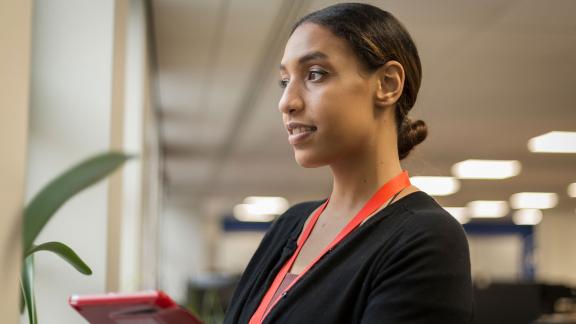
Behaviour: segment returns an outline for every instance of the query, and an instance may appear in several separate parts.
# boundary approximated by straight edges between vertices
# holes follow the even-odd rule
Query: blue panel
[[[230,214],[224,217],[222,221],[222,228],[225,232],[242,231],[255,231],[264,232],[268,230],[272,223],[273,222],[246,222],[240,221],[235,218]]]
[[[533,226],[529,225],[517,225],[509,223],[494,224],[486,223],[468,223],[463,225],[463,226],[467,234],[482,235],[491,235],[514,234],[518,234],[522,236],[532,235],[533,231]]]

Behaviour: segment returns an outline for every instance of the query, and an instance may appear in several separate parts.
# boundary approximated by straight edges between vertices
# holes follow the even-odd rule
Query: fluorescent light
[[[546,153],[576,153],[576,132],[554,131],[542,135],[534,137],[528,141],[528,147],[531,152]]]
[[[249,196],[244,199],[244,203],[247,204],[256,205],[258,209],[262,210],[262,213],[267,214],[281,214],[285,212],[289,207],[289,203],[285,198],[281,197],[273,197],[253,196]]]
[[[460,189],[460,182],[452,177],[432,176],[415,176],[410,178],[410,182],[415,186],[432,196],[445,196],[453,194]]]
[[[285,198],[279,197],[268,197],[252,196],[244,199],[244,203],[236,205],[233,210],[234,217],[240,221],[253,222],[268,222],[274,220],[275,217],[285,212],[289,207],[289,203]]]
[[[452,173],[456,178],[463,179],[503,179],[512,177],[518,175],[521,169],[521,165],[519,161],[515,160],[485,160],[470,159],[454,164],[452,168]]]
[[[478,218],[497,218],[506,216],[509,210],[508,205],[506,201],[476,200],[478,201],[472,201],[467,204],[468,210],[471,217]]]
[[[536,225],[540,223],[542,219],[542,212],[538,209],[520,209],[513,214],[513,222],[517,225]]]
[[[459,223],[464,224],[469,222],[469,216],[466,207],[444,207],[444,209],[454,217]]]
[[[510,201],[512,208],[517,209],[534,209],[532,208],[541,209],[545,209],[552,208],[556,206],[558,202],[558,196],[556,193],[534,192],[523,192],[511,195]]]
[[[576,183],[571,183],[568,187],[567,192],[569,197],[573,197],[576,198]]]
[[[262,213],[262,209],[259,209],[257,205],[245,204],[237,204],[233,209],[233,214],[236,219],[240,221],[249,222],[268,222],[273,220],[277,215],[275,214],[270,214]]]

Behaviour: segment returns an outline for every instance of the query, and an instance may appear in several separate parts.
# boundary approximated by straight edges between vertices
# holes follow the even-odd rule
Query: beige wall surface
[[[21,211],[23,207],[26,153],[28,106],[31,21],[32,8],[30,0],[9,0],[0,2],[0,72],[0,129],[0,195],[0,301],[0,311],[3,323],[16,323],[19,317],[18,308],[18,297],[19,291],[18,280],[20,268],[20,229]]]
[[[0,195],[0,292],[1,296],[0,311],[3,323],[16,323],[19,317],[18,312],[18,297],[19,291],[18,280],[20,268],[20,228],[21,212],[23,205],[26,153],[28,106],[30,46],[31,24],[31,0],[9,0],[0,2],[0,72],[0,129]]]

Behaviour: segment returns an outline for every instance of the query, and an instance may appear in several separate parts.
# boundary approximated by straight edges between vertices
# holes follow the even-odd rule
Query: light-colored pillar
[[[21,214],[24,203],[24,187],[25,181],[28,121],[30,54],[32,7],[32,0],[2,0],[0,4],[0,138],[0,294],[0,312],[3,323],[17,323],[19,318],[19,285],[18,281],[20,269],[21,255]]]
[[[111,85],[110,144],[110,149],[123,152],[124,146],[125,77],[127,18],[129,6],[129,0],[114,0],[114,9],[113,39],[111,75],[112,75]],[[122,197],[123,186],[122,181],[123,177],[122,173],[116,172],[110,179],[108,186],[108,194],[107,253],[106,264],[107,268],[106,277],[106,290],[111,292],[118,291],[120,287],[121,245],[123,202],[123,195]]]

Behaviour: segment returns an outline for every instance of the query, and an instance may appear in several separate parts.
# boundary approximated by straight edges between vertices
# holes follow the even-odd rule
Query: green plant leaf
[[[22,292],[22,288],[20,291],[20,312],[22,315],[25,309],[25,305],[24,296]]]
[[[77,193],[97,182],[104,178],[123,164],[123,163],[132,156],[117,152],[109,152],[97,155],[84,161],[69,169],[49,183],[41,190],[37,194],[26,207],[24,215],[23,236],[23,251],[27,252],[31,247],[34,241],[43,228],[57,210],[69,199]]]
[[[32,255],[34,253],[40,251],[48,251],[52,252],[56,254],[62,258],[70,264],[77,270],[81,273],[87,275],[91,275],[92,271],[88,265],[68,246],[60,242],[48,242],[35,246],[34,246],[28,251],[26,256]]]
[[[34,288],[34,263],[32,255],[25,258],[23,264],[21,278],[21,289],[24,300],[25,306],[27,310],[29,322],[31,324],[38,324]]]

